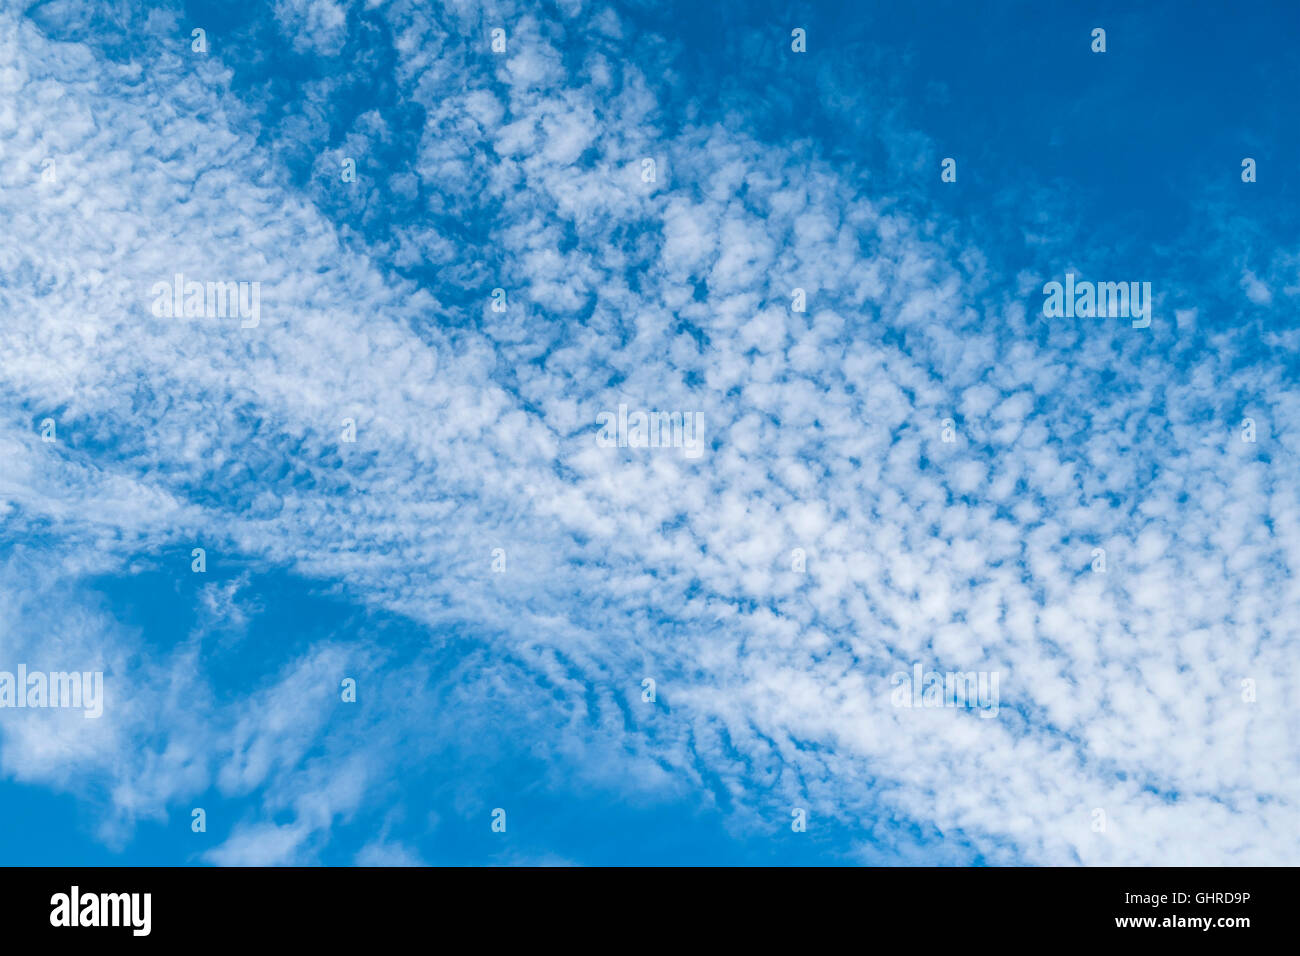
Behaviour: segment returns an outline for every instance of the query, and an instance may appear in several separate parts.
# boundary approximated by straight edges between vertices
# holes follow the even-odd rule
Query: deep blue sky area
[[[943,228],[964,229],[970,241],[1043,230],[1047,214],[1087,240],[1078,257],[1121,246],[1126,261],[1145,255],[1144,269],[1160,269],[1181,244],[1195,243],[1221,202],[1277,228],[1297,228],[1298,186],[1284,171],[1300,167],[1300,135],[1287,107],[1300,87],[1300,69],[1292,53],[1300,39],[1300,7],[1290,3],[1247,0],[1239,4],[1200,2],[1063,4],[931,2],[878,5],[855,3],[667,3],[614,5],[630,24],[666,51],[675,70],[658,88],[664,129],[727,121],[774,147],[805,139],[868,191],[897,193]],[[267,147],[281,150],[295,177],[308,181],[317,149],[340,144],[358,115],[378,106],[391,128],[391,138],[377,147],[376,158],[394,172],[412,161],[426,117],[423,108],[404,97],[390,75],[392,33],[375,10],[352,9],[347,54],[377,67],[351,74],[331,102],[327,131],[317,143],[276,142],[283,123],[304,108],[304,80],[333,76],[335,61],[292,50],[254,4],[189,2],[185,20],[231,31],[224,54],[234,70],[233,88],[256,111]],[[338,220],[377,239],[415,208],[407,197],[384,194],[385,214],[323,204]],[[491,217],[446,216],[436,223],[465,241],[490,244]],[[1053,207],[1006,203],[1007,194],[1028,185],[1045,191]],[[950,189],[929,173],[948,155],[958,160],[960,188]],[[787,23],[808,30],[810,56],[790,57]],[[1246,155],[1258,160],[1258,179],[1251,190],[1239,190],[1240,163]],[[890,130],[911,133],[906,146],[882,144],[881,109],[891,116]],[[401,265],[398,271],[433,282],[433,267]],[[1091,52],[1094,27],[1107,30],[1106,54]],[[583,43],[564,51],[575,69],[581,62]]]
[[[348,865],[379,830],[422,849],[425,862],[446,865],[568,864],[609,865],[824,865],[855,861],[848,853],[861,847],[861,836],[851,828],[824,825],[810,840],[771,826],[765,840],[738,839],[721,812],[699,808],[697,799],[674,801],[629,797],[609,788],[553,787],[548,767],[532,753],[534,743],[515,728],[503,726],[498,733],[450,746],[436,741],[421,767],[398,765],[397,802],[422,806],[427,816],[394,820],[387,802],[339,825],[330,846],[321,848],[323,864]],[[232,643],[230,635],[210,634],[201,643],[204,670],[220,696],[254,696],[274,675],[267,663],[302,650],[310,642],[338,634],[379,634],[394,656],[390,666],[407,665],[433,641],[441,648],[432,667],[435,681],[450,676],[469,642],[431,632],[388,615],[377,617],[330,597],[308,582],[263,569],[258,572],[260,610],[249,628]],[[192,865],[229,835],[231,825],[247,816],[247,799],[233,799],[214,788],[193,801],[208,812],[208,832],[193,833],[189,813],[175,810],[167,821],[143,821],[125,838],[100,832],[101,814],[69,797],[7,780],[0,788],[6,812],[0,820],[0,842],[11,865],[49,865],[53,860],[86,865]],[[196,624],[194,577],[182,559],[183,575],[141,570],[128,577],[94,582],[108,603],[104,610],[125,627],[138,629],[145,654],[163,654]],[[975,855],[959,846],[923,851],[937,836],[931,829],[915,824],[892,837],[898,845],[864,848],[868,860],[882,865],[933,860],[939,851],[944,862],[973,862]],[[472,788],[510,805],[508,842],[484,827],[438,825],[462,812],[457,797]],[[231,569],[213,566],[204,585],[228,583]],[[334,717],[340,728],[352,715],[340,705]],[[520,839],[513,834],[532,832],[545,838]],[[201,713],[207,702],[195,699],[193,709]]]

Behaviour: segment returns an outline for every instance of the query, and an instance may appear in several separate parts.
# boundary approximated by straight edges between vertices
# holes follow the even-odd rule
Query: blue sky
[[[0,670],[103,671],[104,713],[0,707],[0,864],[1294,864],[1300,847],[1296,627],[1300,614],[1298,139],[1295,5],[951,3],[433,4],[377,0],[113,4],[53,0],[0,5]],[[1082,281],[1151,283],[1151,327],[1117,317],[1045,318],[1042,287],[1071,273]],[[998,675],[999,712],[896,706],[891,675],[924,670]],[[179,272],[198,282],[258,282],[261,318],[157,315],[152,287]],[[596,421],[621,406],[701,416],[705,449],[604,447]]]

